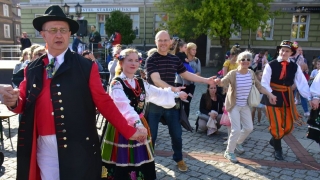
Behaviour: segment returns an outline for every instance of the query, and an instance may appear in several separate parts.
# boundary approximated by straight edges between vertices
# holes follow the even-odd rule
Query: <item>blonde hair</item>
[[[121,63],[122,65],[124,59],[132,53],[136,53],[140,59],[141,55],[140,54],[136,49],[130,48],[127,49],[125,49],[120,52],[118,60],[117,65],[115,68],[115,77],[119,76],[123,70],[121,66]]]
[[[235,47],[237,46],[233,46],[230,51],[230,55],[236,55],[240,54],[241,50],[242,49]]]
[[[251,52],[247,50],[243,52],[242,51],[239,55],[238,53],[237,62],[238,63],[240,63],[241,59],[243,59],[245,57],[251,60],[249,61],[252,61],[252,52]]]
[[[27,53],[29,61],[30,59],[30,54],[31,48],[26,48],[26,50],[25,48],[21,54],[19,61],[22,62],[24,62],[24,57]]]
[[[150,49],[147,53],[148,58],[149,57],[156,52],[157,52],[157,48],[154,48]]]
[[[33,44],[30,48],[30,60],[34,59],[33,58],[33,51],[37,48],[41,46],[40,44]]]
[[[44,51],[46,50],[44,46],[40,46],[38,47],[35,49],[34,49],[33,53],[33,57],[39,53],[39,52]]]
[[[191,42],[190,41],[187,45],[187,48],[186,53],[187,57],[190,56],[191,56],[190,51],[192,48],[197,48],[197,45],[195,43]]]

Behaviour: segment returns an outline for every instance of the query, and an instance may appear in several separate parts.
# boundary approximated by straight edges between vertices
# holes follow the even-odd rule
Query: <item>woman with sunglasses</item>
[[[245,51],[240,53],[237,58],[238,68],[229,72],[225,77],[221,79],[218,78],[214,81],[220,86],[229,86],[225,102],[225,107],[227,111],[230,118],[231,126],[231,132],[229,137],[228,142],[227,148],[224,154],[224,157],[232,162],[236,163],[238,161],[234,153],[235,150],[240,154],[244,153],[245,151],[242,144],[247,137],[253,129],[253,125],[252,121],[251,110],[247,102],[252,85],[254,84],[260,92],[267,95],[271,99],[270,103],[274,103],[276,98],[274,95],[261,86],[253,71],[249,69],[252,59],[252,55],[250,51]]]

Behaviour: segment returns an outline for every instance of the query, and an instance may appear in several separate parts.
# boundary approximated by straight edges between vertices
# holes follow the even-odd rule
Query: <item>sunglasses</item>
[[[250,59],[246,58],[248,59],[241,59],[242,62],[247,61],[248,61],[248,62],[252,60]]]

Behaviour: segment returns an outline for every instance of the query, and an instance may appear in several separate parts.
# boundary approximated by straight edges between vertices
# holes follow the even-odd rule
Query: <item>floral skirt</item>
[[[142,116],[141,120],[148,131],[148,135],[147,142],[143,144],[137,141],[132,140],[128,140],[120,134],[114,126],[109,123],[105,134],[103,138],[103,142],[101,146],[102,160],[102,179],[125,180],[134,180],[138,179],[145,180],[152,180],[156,179],[155,165],[154,160],[154,153],[149,128],[145,119]]]
[[[320,143],[320,108],[316,110],[311,110],[309,118],[307,122],[309,126],[308,129],[307,138],[311,139],[317,142],[318,143]]]

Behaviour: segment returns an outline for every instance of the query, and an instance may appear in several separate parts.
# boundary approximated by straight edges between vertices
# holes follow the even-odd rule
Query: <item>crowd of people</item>
[[[141,67],[142,55],[133,48],[122,49],[120,43],[114,44],[112,60],[108,65],[110,76],[108,93],[104,90],[101,84],[99,72],[102,67],[90,51],[84,51],[81,55],[69,49],[69,39],[79,28],[78,23],[65,15],[59,6],[53,4],[45,11],[44,15],[33,19],[33,27],[40,32],[46,46],[34,44],[23,49],[20,62],[14,69],[13,85],[0,85],[0,93],[3,103],[12,111],[20,114],[17,153],[17,179],[138,179],[156,180],[154,151],[158,133],[159,122],[165,122],[168,128],[173,152],[173,158],[180,172],[188,171],[188,167],[183,159],[182,148],[182,128],[180,122],[181,107],[189,117],[191,101],[195,90],[195,82],[207,84],[207,89],[201,97],[197,125],[201,130],[208,130],[208,135],[215,134],[223,124],[228,127],[224,157],[234,163],[238,162],[235,152],[239,155],[245,152],[243,143],[252,131],[256,110],[258,114],[258,127],[260,124],[262,113],[265,113],[269,121],[271,138],[269,142],[274,149],[274,157],[279,160],[284,159],[280,140],[294,129],[294,123],[300,124],[304,122],[296,107],[300,100],[308,120],[309,127],[307,137],[320,143],[319,93],[320,83],[320,59],[313,60],[315,68],[311,73],[309,84],[307,80],[308,70],[302,49],[295,43],[284,39],[277,48],[277,55],[273,58],[264,50],[255,55],[249,50],[242,51],[239,44],[232,47],[220,73],[220,77],[201,77],[201,61],[196,57],[197,45],[192,42],[188,43],[176,38],[171,39],[169,33],[163,30],[158,32],[155,37],[156,48],[149,50],[145,65]],[[95,123],[96,109],[107,119],[106,130],[99,139]],[[90,40],[92,44],[99,38],[93,25]],[[254,89],[260,92],[256,98],[253,93]],[[255,106],[251,101],[258,102]],[[309,114],[308,101],[311,109]]]

